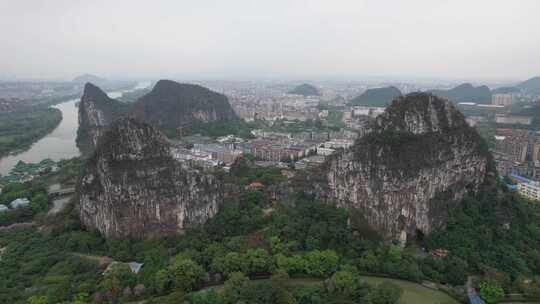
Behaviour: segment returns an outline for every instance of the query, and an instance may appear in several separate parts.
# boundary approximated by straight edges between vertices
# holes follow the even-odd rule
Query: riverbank
[[[47,132],[32,143],[23,152],[8,155],[0,158],[0,175],[8,175],[19,161],[23,161],[27,163],[38,163],[42,160],[48,158],[54,161],[59,161],[63,159],[68,159],[79,156],[80,152],[76,145],[75,141],[78,127],[78,109],[77,104],[80,98],[78,97],[63,101],[55,100],[55,104],[48,109],[60,110],[62,116],[61,121]],[[116,91],[110,91],[106,93],[112,98],[117,98],[124,93],[148,87],[150,82],[141,82],[134,86]]]
[[[54,130],[62,122],[62,112],[56,108],[43,108],[41,107],[37,109],[20,111],[0,114],[0,158],[15,152],[24,151],[30,148],[32,144]]]

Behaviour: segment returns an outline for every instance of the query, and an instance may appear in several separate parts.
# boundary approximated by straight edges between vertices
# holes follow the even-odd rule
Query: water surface
[[[62,113],[62,119],[59,125],[50,133],[33,144],[28,150],[12,155],[6,156],[0,159],[0,174],[5,175],[9,174],[10,170],[16,165],[19,160],[35,163],[47,158],[49,158],[55,161],[72,158],[80,155],[80,152],[76,145],[75,141],[77,133],[78,123],[78,112],[77,103],[80,99],[72,99],[56,105],[54,107],[59,109]],[[129,90],[110,92],[107,94],[112,98],[118,98],[125,92],[129,92],[134,90],[148,87],[150,83],[144,82]]]

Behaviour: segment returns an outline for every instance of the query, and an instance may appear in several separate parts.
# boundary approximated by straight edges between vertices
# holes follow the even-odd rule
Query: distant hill
[[[305,84],[300,85],[287,93],[292,94],[307,96],[320,96],[320,93],[317,88],[312,85],[308,84],[305,83]]]
[[[362,94],[349,101],[349,105],[354,106],[374,106],[383,107],[389,105],[394,98],[402,95],[401,91],[395,87],[391,86],[390,87],[376,88],[367,90]]]
[[[520,89],[516,87],[501,87],[492,90],[492,94],[504,94],[515,93],[519,93],[520,91]]]
[[[95,75],[89,74],[84,74],[76,77],[72,80],[72,82],[81,83],[89,83],[100,84],[108,81],[107,79],[99,77]]]
[[[156,125],[169,135],[173,134],[178,127],[183,127],[185,128],[207,123],[218,122],[228,122],[240,120],[232,108],[226,96],[198,85],[179,83],[169,80],[159,80],[150,92],[142,97],[135,103],[131,114],[135,117]]]
[[[527,80],[517,85],[517,87],[523,91],[524,92],[529,94],[540,95],[540,77],[534,77],[532,78]]]
[[[452,101],[457,103],[462,102],[472,102],[488,104],[491,103],[492,94],[489,88],[486,85],[475,87],[469,83],[464,83],[452,89],[448,90],[432,90],[431,93],[438,96],[446,98]]]

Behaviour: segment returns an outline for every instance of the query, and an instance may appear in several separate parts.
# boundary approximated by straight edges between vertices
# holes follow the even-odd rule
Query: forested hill
[[[188,127],[199,124],[215,122],[226,122],[239,120],[225,95],[213,91],[198,85],[179,83],[169,80],[160,80],[149,93],[140,98],[134,105],[133,110],[131,114],[138,119],[152,123],[159,127],[168,134],[174,133],[178,127]]]
[[[520,88],[523,92],[530,94],[536,95],[540,95],[540,77],[534,77],[532,78],[527,80],[521,83],[516,87]]]
[[[452,101],[457,103],[462,102],[473,102],[478,103],[487,104],[491,103],[492,94],[489,88],[486,85],[475,87],[469,83],[464,83],[452,89],[448,90],[434,90],[430,91],[435,95],[449,99]]]
[[[307,96],[320,96],[320,93],[317,88],[312,85],[308,84],[302,84],[293,89],[294,90],[289,91],[289,94],[293,94]]]
[[[401,91],[395,87],[389,86],[390,87],[376,88],[367,90],[362,94],[349,101],[349,105],[356,106],[371,106],[384,107],[390,104],[390,103],[394,98],[402,95]]]

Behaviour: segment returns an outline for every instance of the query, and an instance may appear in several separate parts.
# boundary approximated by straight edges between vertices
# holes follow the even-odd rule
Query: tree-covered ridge
[[[520,93],[520,89],[517,87],[511,86],[507,86],[509,87],[500,87],[492,90],[492,94],[505,94],[516,93]]]
[[[292,94],[293,94],[305,96],[320,96],[320,93],[318,89],[314,86],[310,84],[305,83],[298,86],[297,86],[292,90],[287,93]]]
[[[527,94],[540,95],[540,77],[534,77],[532,78],[527,80],[517,85],[517,87]]]
[[[457,103],[462,102],[471,102],[487,104],[491,103],[492,94],[489,88],[485,85],[476,87],[469,83],[464,83],[454,88],[447,90],[431,90],[430,92],[438,96],[450,99],[452,101]]]
[[[401,91],[395,87],[390,86],[388,87],[369,89],[360,95],[350,100],[348,104],[352,106],[365,106],[384,107],[390,104],[394,98],[402,95]]]
[[[28,148],[36,141],[56,128],[62,119],[62,114],[60,110],[55,108],[41,108],[34,109],[26,109],[28,110],[0,114],[0,157],[14,151],[23,150]]]

